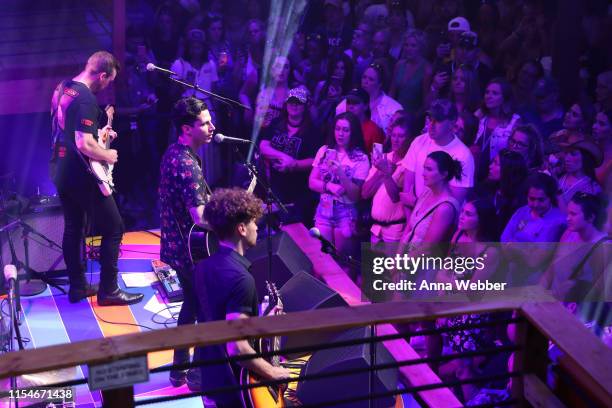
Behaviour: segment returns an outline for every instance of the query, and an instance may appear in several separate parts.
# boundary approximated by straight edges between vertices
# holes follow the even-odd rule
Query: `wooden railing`
[[[535,406],[550,406],[550,401],[558,401],[545,386],[548,341],[552,340],[565,354],[565,368],[573,378],[578,379],[581,387],[597,404],[607,407],[612,406],[612,373],[609,369],[612,365],[612,352],[559,304],[554,302],[506,301],[502,300],[494,304],[443,304],[387,303],[301,312],[278,316],[214,322],[74,343],[8,353],[0,356],[0,378],[4,378],[88,364],[97,364],[137,356],[144,356],[151,352],[175,348],[222,343],[233,340],[265,336],[299,334],[314,330],[335,330],[374,324],[417,322],[436,318],[469,313],[482,313],[514,310],[528,321],[522,325],[518,342],[524,347],[515,357],[514,370],[524,371],[523,381],[513,381],[515,395],[523,395]],[[442,392],[428,397],[427,405],[433,407],[462,406],[456,398],[450,398]],[[130,401],[123,401],[120,406],[132,406],[134,393],[128,393]],[[111,390],[104,393],[106,403],[117,393]],[[538,297],[543,295],[535,288],[533,294]],[[538,405],[548,401],[547,405]]]

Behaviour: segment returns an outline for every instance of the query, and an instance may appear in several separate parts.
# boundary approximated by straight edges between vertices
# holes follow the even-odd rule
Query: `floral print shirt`
[[[159,199],[160,204],[161,245],[160,254],[161,260],[171,266],[179,272],[188,272],[193,270],[193,265],[189,256],[187,244],[188,235],[193,223],[189,209],[205,204],[207,189],[202,170],[200,159],[190,147],[180,143],[175,143],[169,146],[162,159],[160,169]]]

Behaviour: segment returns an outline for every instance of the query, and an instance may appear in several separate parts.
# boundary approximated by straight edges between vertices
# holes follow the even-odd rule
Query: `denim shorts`
[[[345,236],[349,237],[353,235],[357,232],[357,228],[358,211],[355,205],[341,202],[334,199],[327,195],[323,195],[317,207],[314,220],[316,225],[331,228],[340,229]]]

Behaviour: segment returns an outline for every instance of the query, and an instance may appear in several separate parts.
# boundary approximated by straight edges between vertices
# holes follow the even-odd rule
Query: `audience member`
[[[407,11],[397,3],[392,2],[389,11],[387,23],[389,28],[390,38],[390,47],[389,54],[398,61],[400,59],[405,40],[405,33],[410,26],[407,21],[406,14]]]
[[[269,180],[277,197],[285,204],[290,205],[289,214],[283,216],[283,221],[287,222],[298,220],[306,225],[310,225],[313,217],[315,197],[305,188],[315,155],[322,143],[319,133],[312,123],[308,109],[308,94],[303,88],[294,88],[289,91],[280,116],[274,120],[261,134],[260,153],[267,162],[269,170]]]
[[[375,143],[381,144],[385,142],[385,134],[380,127],[370,120],[369,96],[367,92],[359,87],[349,92],[346,98],[346,103],[347,111],[353,113],[359,120],[361,124],[364,141],[365,152],[370,154]]]
[[[513,95],[517,110],[523,116],[536,105],[534,91],[538,82],[544,76],[544,72],[541,62],[534,60],[528,60],[521,65],[517,73],[513,75]]]
[[[423,165],[430,153],[436,151],[445,151],[462,164],[462,174],[460,178],[449,178],[449,188],[458,202],[462,202],[470,189],[474,186],[474,164],[473,157],[469,149],[453,134],[452,130],[457,118],[457,112],[453,102],[442,99],[433,102],[428,113],[431,119],[428,132],[415,138],[401,164],[407,169],[404,180],[402,203],[409,209],[414,207],[417,197],[421,196],[426,189],[423,179]]]
[[[311,190],[321,194],[320,201],[315,214],[315,225],[326,239],[334,244],[340,253],[346,255],[355,255],[358,240],[356,236],[358,211],[356,203],[361,199],[361,188],[369,172],[370,164],[367,156],[363,149],[363,136],[358,118],[349,111],[336,116],[333,122],[333,126],[328,143],[320,148],[316,153],[311,174],[309,178],[309,186]]]
[[[271,70],[272,80],[269,85],[263,88],[258,95],[256,101],[255,116],[261,119],[261,126],[264,128],[268,127],[272,121],[280,116],[287,99],[289,91],[291,67],[289,60],[281,56],[277,56],[274,60]]]
[[[596,169],[596,175],[598,181],[605,191],[612,192],[612,118],[612,110],[597,113],[592,129],[593,138],[603,153],[603,164]]]
[[[534,173],[527,179],[527,205],[518,209],[510,219],[501,236],[501,242],[517,244],[503,246],[505,257],[510,263],[508,277],[511,284],[534,284],[541,278],[541,274],[546,263],[552,256],[554,246],[550,244],[558,241],[565,227],[565,214],[558,208],[557,193],[557,183],[553,177],[543,173]],[[525,245],[525,243],[543,243],[539,245]]]
[[[564,172],[559,181],[559,204],[560,208],[565,209],[570,199],[578,192],[583,192],[591,194],[600,194],[601,188],[597,182],[595,174],[595,169],[601,165],[603,161],[603,154],[600,148],[594,143],[588,140],[579,140],[575,141],[573,138],[561,145],[564,150],[563,159]]]
[[[328,47],[330,55],[339,54],[341,53],[350,46],[353,31],[349,21],[345,16],[343,8],[343,0],[325,0],[324,3],[323,23],[318,31],[322,32],[328,40]]]
[[[425,47],[425,34],[419,30],[411,29],[406,33],[404,46],[401,60],[395,66],[390,88],[389,95],[400,103],[405,111],[411,114],[421,114],[423,109],[424,101],[431,80],[432,70],[431,66],[424,57]]]
[[[434,245],[449,241],[456,224],[460,204],[453,195],[448,184],[452,180],[461,180],[463,171],[461,162],[451,157],[446,151],[435,151],[428,154],[423,166],[422,176],[424,186],[428,188],[419,196],[407,222],[406,228],[401,238],[402,244],[410,244],[400,247],[399,253],[420,254],[424,252],[431,254],[437,251],[429,245],[417,245],[423,243]]]
[[[406,223],[404,209],[399,196],[402,187],[405,168],[400,163],[407,151],[413,139],[411,125],[407,118],[401,118],[390,125],[390,151],[380,155],[376,153],[372,153],[372,166],[362,189],[362,198],[367,199],[372,198],[371,215],[373,225],[370,230],[372,243],[385,242],[399,242]]]
[[[489,82],[486,88],[484,99],[481,108],[475,113],[480,121],[478,130],[474,144],[472,146],[472,152],[475,153],[477,180],[483,180],[486,176],[486,172],[491,160],[496,156],[500,149],[506,147],[509,138],[512,131],[517,124],[520,118],[514,111],[512,100],[512,90],[509,83],[504,78],[495,78]]]
[[[302,60],[295,70],[295,77],[297,82],[313,92],[316,86],[324,77],[327,70],[327,42],[321,33],[313,32],[306,36],[305,48],[306,58]]]
[[[390,55],[390,33],[388,29],[380,29],[374,33],[372,40],[372,49],[373,59],[380,62],[384,62],[385,72],[393,72],[397,59]]]
[[[345,54],[350,57],[354,67],[353,78],[353,83],[358,83],[367,67],[373,62],[372,41],[373,30],[371,26],[365,22],[361,22],[354,30],[351,45],[345,52]]]
[[[314,102],[317,113],[317,124],[324,126],[328,124],[334,117],[336,107],[347,94],[351,88],[352,80],[352,62],[344,53],[330,56],[327,66],[327,74],[326,78],[318,83],[314,93]]]
[[[213,86],[218,81],[218,77],[214,61],[210,59],[209,50],[205,32],[199,29],[191,29],[186,36],[185,48],[183,56],[174,61],[169,69],[177,74],[176,78],[191,84],[195,84],[200,88],[207,91],[214,91]],[[195,97],[205,102],[209,109],[214,122],[215,120],[215,113],[213,107],[213,102],[207,94],[193,89],[180,86],[177,91],[182,91],[181,97]]]
[[[389,96],[383,91],[386,81],[386,74],[383,67],[376,63],[372,63],[363,73],[361,80],[361,88],[367,92],[369,96],[370,119],[383,130],[387,128],[394,113],[402,108],[401,104]],[[346,99],[337,106],[336,113],[338,114],[346,111]]]
[[[476,196],[487,198],[493,202],[497,217],[494,223],[496,227],[498,239],[506,225],[516,210],[526,204],[526,197],[525,182],[528,176],[528,169],[524,157],[519,153],[506,149],[502,149],[490,164],[487,178],[476,190]]]
[[[595,92],[596,110],[601,111],[612,110],[612,70],[610,70],[597,75],[597,83]]]
[[[540,134],[535,126],[531,124],[519,125],[513,130],[507,144],[507,148],[522,155],[530,172],[538,171],[543,166],[543,146]]]
[[[460,35],[458,46],[455,51],[454,68],[464,65],[470,66],[477,74],[478,80],[481,88],[490,81],[493,76],[493,71],[485,57],[478,46],[479,43],[477,34],[473,32],[465,32]]]
[[[559,245],[552,261],[541,281],[544,287],[552,289],[555,296],[560,300],[568,300],[574,302],[585,299],[589,294],[595,299],[601,299],[604,290],[606,265],[609,260],[605,253],[605,248],[599,248],[601,243],[612,240],[602,229],[605,218],[605,205],[599,196],[581,192],[577,192],[568,203],[567,212],[567,228],[561,237]]]
[[[466,280],[475,282],[488,280],[496,273],[502,259],[499,247],[491,244],[499,238],[492,226],[495,222],[495,210],[491,202],[485,199],[470,199],[464,204],[460,214],[457,229],[452,238],[449,256],[454,258],[461,257],[474,259],[481,257],[486,259],[486,268],[467,270],[461,274],[439,270],[436,281],[454,283],[455,280]],[[456,329],[441,336],[428,337],[428,357],[438,357],[442,352],[444,345],[455,353],[473,352],[480,349],[493,348],[499,343],[497,330],[493,327],[484,327],[473,329],[462,329],[461,326],[470,325],[485,324],[491,320],[492,314],[469,314],[442,319],[438,319],[435,326]],[[493,357],[478,356],[464,359],[455,359],[448,363],[441,366],[439,370],[441,376],[445,381],[464,380],[483,375],[483,368]],[[464,400],[469,401],[478,391],[478,386],[467,384],[461,387]]]

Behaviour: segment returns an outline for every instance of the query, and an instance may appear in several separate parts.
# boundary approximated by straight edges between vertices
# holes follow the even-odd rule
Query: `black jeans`
[[[193,324],[197,321],[197,311],[198,301],[195,292],[193,282],[193,270],[183,271],[185,270],[177,270],[177,275],[183,291],[183,301],[177,320],[177,326]],[[190,362],[189,349],[175,349],[173,360],[175,364],[185,364]]]
[[[101,235],[100,258],[101,269],[100,278],[100,292],[108,294],[117,289],[118,261],[119,249],[125,227],[116,204],[112,195],[105,198],[96,185],[92,183],[92,185],[79,190],[58,188],[59,195],[63,210],[65,227],[62,241],[63,253],[68,272],[70,288],[84,288],[87,283],[85,276],[85,266],[82,262],[81,249],[82,251],[86,222],[92,222]]]

